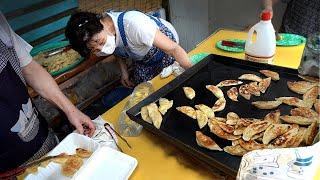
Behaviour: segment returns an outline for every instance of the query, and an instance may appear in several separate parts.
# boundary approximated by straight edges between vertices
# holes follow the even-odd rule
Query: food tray
[[[70,45],[69,41],[58,41],[60,42],[55,42],[51,43],[41,46],[34,47],[30,53],[33,57],[39,54],[39,53],[43,53],[49,51],[53,51],[53,50],[62,48],[67,46]],[[57,76],[74,68],[84,61],[85,59],[82,57],[81,57],[78,59],[73,63],[60,69],[60,70],[52,72],[48,72],[53,76]]]
[[[191,155],[196,157],[213,167],[215,167],[228,174],[235,176],[240,165],[241,157],[233,156],[225,152],[215,151],[208,150],[197,145],[195,139],[195,131],[199,130],[196,120],[190,118],[176,110],[176,107],[184,105],[193,106],[202,103],[212,107],[217,99],[212,93],[205,88],[206,85],[211,84],[215,85],[223,80],[230,79],[236,79],[241,75],[247,73],[253,73],[263,77],[258,71],[262,69],[268,69],[280,73],[280,81],[272,81],[270,86],[266,92],[259,97],[252,96],[249,102],[240,96],[238,98],[239,102],[232,102],[226,95],[226,91],[231,87],[223,87],[222,89],[225,95],[227,103],[226,107],[223,111],[215,113],[217,117],[226,117],[228,112],[236,112],[240,117],[247,118],[262,118],[271,110],[260,110],[251,105],[251,101],[264,100],[274,100],[274,98],[282,96],[295,96],[301,98],[301,95],[291,92],[287,87],[287,80],[298,80],[297,70],[263,64],[215,55],[211,55],[206,58],[169,83],[135,106],[127,111],[127,113],[131,119],[144,126],[144,128],[165,139],[184,150]],[[156,129],[153,125],[143,121],[139,113],[141,108],[149,103],[157,101],[160,97],[164,97],[174,101],[173,107],[167,113],[163,118],[162,124],[160,129]],[[231,141],[224,140],[211,133],[207,125],[201,131],[206,135],[210,136],[222,148],[231,145]],[[183,86],[191,86],[196,92],[196,96],[192,101],[186,98],[182,89]],[[280,105],[281,114],[289,114],[291,107],[286,105]],[[250,81],[243,81],[246,83]]]
[[[38,173],[34,174],[30,174],[25,178],[26,180],[51,179],[67,180],[70,179],[83,179],[79,177],[99,176],[104,178],[115,179],[127,179],[131,174],[137,165],[137,160],[134,158],[108,147],[102,147],[96,142],[90,138],[76,133],[71,133],[52,150],[47,154],[50,156],[58,155],[62,153],[75,154],[76,148],[82,148],[93,152],[93,154],[88,158],[83,159],[83,164],[79,170],[75,174],[72,178],[67,177],[62,175],[61,170],[61,165],[53,162],[50,162],[46,168],[40,167],[38,169]]]

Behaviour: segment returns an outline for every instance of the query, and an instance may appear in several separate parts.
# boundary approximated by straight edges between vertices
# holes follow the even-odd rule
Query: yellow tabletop
[[[138,166],[131,177],[131,179],[136,179],[140,180],[147,179],[147,180],[151,179],[155,180],[159,179],[179,179],[183,178],[185,180],[194,179],[198,180],[203,179],[221,179],[218,175],[202,169],[190,160],[185,160],[185,156],[181,152],[165,141],[144,130],[143,130],[140,136],[136,137],[130,137],[126,138],[132,147],[130,150],[121,140],[120,145],[125,153],[134,157],[138,160]],[[246,39],[246,33],[242,32],[226,30],[220,30],[202,42],[193,50],[188,54],[191,55],[203,52],[227,56],[244,59],[244,53],[228,53],[215,48],[215,43],[219,40],[233,38]],[[277,47],[277,51],[275,57],[274,64],[292,68],[297,68],[300,62],[304,46],[303,44],[299,46],[291,47]],[[117,122],[121,111],[122,111],[128,99],[128,97],[102,115],[104,119],[114,124],[117,130],[118,128]],[[152,80],[155,90],[159,89],[173,79],[172,75],[166,79],[160,79],[158,75]]]
[[[247,36],[247,33],[242,31],[224,30],[218,30],[218,31],[210,36],[189,53],[189,55],[193,55],[199,53],[207,53],[214,54],[231,57],[239,59],[245,59],[245,54],[243,53],[232,53],[221,50],[215,47],[216,42],[220,40],[231,39],[241,39],[246,40]],[[276,53],[272,64],[279,66],[297,69],[300,63],[301,58],[304,50],[305,44],[302,44],[298,46],[286,47],[281,47],[277,46],[276,49]]]

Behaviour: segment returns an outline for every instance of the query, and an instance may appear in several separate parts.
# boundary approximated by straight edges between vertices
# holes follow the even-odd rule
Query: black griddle
[[[177,111],[176,107],[185,105],[193,107],[198,104],[205,104],[211,108],[217,99],[205,86],[210,84],[215,85],[223,80],[232,79],[236,79],[241,75],[247,73],[252,73],[264,78],[266,77],[258,72],[259,70],[266,69],[278,72],[280,75],[280,81],[272,81],[266,92],[259,97],[252,96],[249,102],[241,96],[238,97],[239,102],[233,102],[227,97],[226,92],[232,87],[222,87],[227,103],[226,108],[220,112],[216,112],[216,117],[226,117],[228,112],[236,112],[240,117],[249,118],[262,118],[272,110],[260,110],[251,105],[252,101],[273,100],[277,97],[284,96],[293,96],[301,98],[301,95],[291,92],[287,87],[287,81],[294,81],[299,79],[297,70],[265,64],[256,63],[232,58],[215,55],[209,55],[209,56],[157,91],[138,104],[127,111],[128,116],[133,120],[140,124],[146,129],[159,136],[167,140],[193,156],[213,167],[217,168],[223,172],[232,176],[236,176],[241,161],[241,157],[231,155],[225,152],[211,151],[198,146],[195,139],[195,131],[199,130],[197,121]],[[142,107],[156,101],[162,97],[175,101],[172,107],[163,117],[162,125],[160,129],[156,129],[153,125],[143,121],[139,113]],[[226,146],[231,145],[231,141],[224,140],[211,133],[209,127],[207,126],[200,130],[205,134],[209,136],[222,148]],[[194,100],[190,100],[185,97],[182,87],[190,85],[196,92],[196,96]],[[286,105],[280,105],[279,108],[282,114],[289,114],[291,107]],[[245,84],[252,81],[244,81]]]

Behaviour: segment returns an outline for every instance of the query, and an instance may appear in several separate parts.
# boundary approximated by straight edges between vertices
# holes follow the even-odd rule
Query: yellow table
[[[138,166],[131,177],[131,179],[143,180],[147,180],[151,179],[155,180],[172,179],[179,179],[183,178],[185,180],[197,179],[195,180],[204,179],[218,179],[222,178],[213,173],[201,169],[195,164],[190,161],[184,160],[184,157],[181,152],[165,141],[144,130],[143,130],[140,136],[136,137],[130,137],[126,138],[132,147],[130,150],[121,140],[120,145],[123,149],[125,153],[134,157],[138,160]],[[188,54],[191,55],[202,52],[210,53],[244,59],[244,53],[237,54],[224,52],[215,48],[215,43],[219,40],[231,38],[235,38],[246,39],[246,33],[242,32],[226,30],[220,30],[205,40]],[[303,44],[299,46],[291,47],[277,47],[277,51],[275,57],[274,64],[292,68],[297,68],[300,62],[304,46]],[[118,128],[117,121],[120,113],[123,109],[128,99],[128,97],[102,115],[104,119],[114,124],[117,130]],[[173,79],[172,76],[166,79],[160,79],[158,76],[151,80],[156,90],[163,86]]]

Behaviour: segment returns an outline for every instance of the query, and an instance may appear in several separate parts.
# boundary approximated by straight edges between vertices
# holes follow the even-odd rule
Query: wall
[[[170,18],[180,37],[180,44],[188,51],[194,48],[199,43],[216,30],[220,28],[226,28],[239,30],[243,30],[259,21],[259,15],[262,9],[262,0],[199,0],[195,1],[191,0],[170,0]],[[287,5],[281,2],[274,6],[274,14],[273,23],[276,29],[280,27],[283,14]]]
[[[181,46],[185,48],[188,51],[194,48],[195,45],[199,43],[208,36],[208,0],[196,0],[196,4],[194,0],[169,0],[170,12],[170,18],[172,23],[178,32]]]

